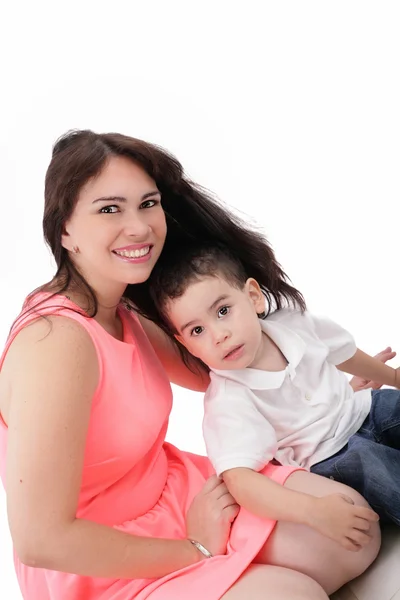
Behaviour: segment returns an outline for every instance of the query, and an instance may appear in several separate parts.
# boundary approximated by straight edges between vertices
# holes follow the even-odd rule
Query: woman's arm
[[[355,354],[349,359],[342,363],[337,365],[337,368],[345,372],[363,379],[372,381],[382,384],[400,388],[400,368],[396,369],[386,364],[377,358],[369,355],[358,349],[357,349]]]
[[[183,362],[177,347],[173,340],[153,322],[139,315],[140,321],[159,359],[168,375],[171,382],[180,386],[196,391],[205,391],[209,383],[209,374],[199,366],[200,372],[192,372]]]
[[[98,382],[98,365],[96,353],[90,338],[84,329],[70,318],[50,317],[51,327],[49,331],[49,320],[40,319],[20,332],[11,346],[4,365],[11,379],[11,403],[8,419],[7,479],[6,484],[9,523],[16,552],[24,563],[30,566],[97,577],[124,578],[148,578],[159,577],[198,561],[202,557],[189,541],[136,537],[96,523],[76,518],[83,466],[83,460],[92,400]]]

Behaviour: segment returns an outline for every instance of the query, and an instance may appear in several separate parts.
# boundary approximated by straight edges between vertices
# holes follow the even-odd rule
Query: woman
[[[364,571],[376,556],[380,545],[379,526],[371,526],[367,545],[360,532],[360,546],[349,552],[301,524],[263,521],[239,509],[223,484],[213,475],[207,459],[182,452],[164,441],[171,405],[170,380],[191,389],[205,390],[208,374],[185,367],[173,342],[156,326],[127,307],[131,298],[151,316],[152,309],[145,283],[161,253],[185,245],[186,239],[219,240],[230,243],[245,261],[252,261],[252,249],[262,244],[271,267],[270,291],[275,301],[301,302],[301,294],[288,284],[267,243],[184,178],[180,164],[163,150],[127,136],[80,131],[66,135],[55,145],[45,184],[44,234],[59,267],[52,281],[32,294],[14,324],[0,364],[0,439],[1,473],[7,492],[9,522],[15,550],[16,569],[24,598],[28,600],[106,599],[111,600],[192,598],[257,599],[322,600],[347,581]],[[357,503],[366,504],[359,494],[335,482],[292,468],[269,465],[264,473],[292,490],[321,496],[343,492]]]

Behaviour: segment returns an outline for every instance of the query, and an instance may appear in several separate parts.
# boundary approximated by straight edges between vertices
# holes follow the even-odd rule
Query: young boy
[[[216,246],[205,248],[192,248],[155,269],[150,282],[150,292],[160,314],[160,322],[187,350],[210,368],[211,382],[205,396],[204,434],[208,455],[217,473],[223,477],[230,492],[240,505],[261,516],[271,517],[283,502],[289,512],[316,511],[309,523],[330,537],[335,537],[335,524],[345,517],[344,498],[324,507],[320,515],[306,498],[290,497],[290,493],[258,473],[269,461],[276,460],[285,465],[296,465],[347,484],[361,492],[382,519],[390,519],[400,525],[400,391],[392,390],[354,392],[344,372],[396,388],[400,388],[400,372],[357,349],[351,335],[332,321],[318,318],[295,307],[271,311],[264,293],[255,279],[248,276],[239,260],[227,248]],[[365,521],[374,519],[364,514],[359,521],[359,530],[369,529]]]

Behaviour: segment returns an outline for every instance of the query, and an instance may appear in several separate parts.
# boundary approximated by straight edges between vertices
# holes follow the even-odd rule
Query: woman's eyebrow
[[[106,196],[95,199],[92,203],[93,204],[99,202],[113,202],[111,201],[127,202],[127,198],[126,197],[118,196]],[[156,190],[145,193],[141,198],[142,201],[156,195],[161,195],[161,194],[159,190]]]

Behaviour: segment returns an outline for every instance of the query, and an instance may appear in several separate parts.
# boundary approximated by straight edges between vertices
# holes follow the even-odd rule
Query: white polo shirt
[[[371,390],[365,390],[354,393],[345,374],[335,367],[350,358],[357,352],[355,342],[349,333],[330,320],[317,318],[309,313],[284,308],[259,321],[262,329],[277,345],[289,363],[284,371],[271,372],[249,368],[241,370],[214,370],[210,373],[211,382],[205,396],[205,408],[203,431],[208,455],[218,475],[234,467],[246,467],[258,471],[274,458],[282,464],[300,466],[308,469],[314,464],[331,456],[340,450],[360,427],[368,414],[371,406]]]

